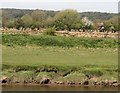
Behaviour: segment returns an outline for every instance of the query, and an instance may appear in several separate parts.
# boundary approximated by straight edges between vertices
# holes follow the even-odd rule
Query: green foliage
[[[35,28],[39,29],[44,28],[48,27],[47,28],[55,26],[56,28],[56,30],[78,30],[87,28],[88,29],[93,29],[91,30],[97,29],[97,20],[99,20],[99,23],[106,21],[112,22],[112,24],[115,29],[115,31],[118,31],[120,27],[118,24],[118,15],[116,14],[107,13],[91,12],[87,12],[79,13],[75,10],[68,9],[61,11],[56,11],[38,10],[31,10],[13,9],[2,9],[2,26],[5,27],[11,28],[15,28],[19,29],[20,27],[27,28],[35,29]],[[91,25],[87,27],[85,27],[81,21],[81,20],[83,17],[87,17],[91,20],[94,21],[93,25]],[[110,30],[110,23],[106,23],[105,26],[106,30]]]
[[[14,28],[15,27],[14,20],[10,20],[6,23],[6,27],[10,28]]]
[[[65,10],[59,12],[55,15],[55,26],[56,26],[57,30],[64,30],[66,29],[70,31],[71,29],[76,28],[75,26],[76,26],[75,24],[77,24],[78,25],[79,22],[80,22],[80,16],[79,13],[76,11],[75,10],[69,10],[69,9]],[[77,28],[78,28],[78,27]]]
[[[13,45],[24,46],[26,45],[31,42],[28,40],[32,40],[29,38],[32,38],[27,35],[7,35],[3,36],[5,35],[2,36],[3,40],[3,44],[4,44],[8,46],[15,46]]]
[[[111,26],[112,26],[111,22],[110,21],[106,21],[104,22],[105,28],[105,29],[109,31]]]
[[[94,77],[92,76],[98,77],[102,76],[104,73],[105,72],[101,69],[95,68],[91,68],[84,70],[83,74],[84,73],[87,77],[88,76]]]
[[[120,28],[119,23],[120,16],[118,15],[113,16],[110,20],[107,21],[109,21],[109,25],[112,25],[113,26],[115,31],[119,31]]]
[[[71,25],[71,29],[78,30],[82,29],[83,24],[79,19],[79,21]]]
[[[45,22],[47,18],[47,14],[43,11],[42,11],[37,10],[33,11],[31,15],[34,21],[34,25],[38,28],[42,28],[45,27]]]
[[[55,36],[55,31],[56,31],[55,27],[50,27],[52,28],[48,28],[43,31],[43,34],[46,35],[50,35]]]
[[[19,46],[9,47],[3,46],[2,51],[3,56],[2,61],[2,65],[3,75],[10,77],[10,76],[15,77],[19,77],[17,78],[24,79],[22,78],[29,80],[27,79],[33,78],[40,81],[40,79],[44,78],[45,77],[52,79],[54,79],[62,81],[63,79],[66,81],[76,81],[77,83],[81,81],[86,79],[88,76],[103,79],[108,79],[106,78],[109,74],[109,78],[115,77],[117,78],[118,71],[117,55],[117,51],[114,50],[116,49],[108,48],[101,48],[97,49],[91,48],[92,49],[80,48],[82,47],[78,48],[74,47],[75,48],[70,48],[52,47],[48,47],[42,46],[44,47],[33,46],[29,46],[23,47]],[[59,78],[62,77],[61,79]],[[64,78],[63,76],[64,74]]]
[[[78,71],[74,71],[76,72],[73,72],[64,77],[66,79],[72,82],[78,82],[83,81],[86,77],[84,73],[79,73]]]
[[[94,21],[95,20],[97,19],[102,20],[108,20],[112,18],[112,17],[118,15],[114,13],[108,13],[94,12],[83,12],[82,14],[81,12],[81,17],[86,17],[86,16],[90,18],[90,19]]]
[[[21,27],[24,27],[23,23],[24,24],[22,19],[20,18],[19,18],[14,21],[15,25],[15,28],[18,29]]]
[[[46,20],[45,24],[47,28],[48,27],[53,27],[54,25],[54,20],[55,22],[54,18],[50,17]]]
[[[33,25],[33,20],[31,16],[26,14],[27,15],[24,15],[21,19],[23,22],[24,28],[31,27],[32,23]]]
[[[38,36],[30,35],[21,35],[15,34],[17,35],[2,35],[2,40],[3,40],[2,44],[8,46],[12,46],[16,45],[21,46],[31,45],[44,46],[52,46],[67,47],[75,47],[79,46],[77,47],[93,48],[105,48],[103,47],[110,48],[117,48],[118,42],[116,39],[108,38],[87,38],[71,37],[56,36],[42,35],[36,35]],[[50,30],[51,32],[51,29]]]

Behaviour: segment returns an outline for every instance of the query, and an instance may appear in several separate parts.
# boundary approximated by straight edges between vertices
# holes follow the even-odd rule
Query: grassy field
[[[117,50],[108,48],[109,49],[95,49],[77,48],[72,48],[66,49],[68,48],[52,47],[33,47],[29,46],[23,47],[7,47],[3,46],[3,64],[16,65],[16,66],[23,65],[35,66],[44,65],[64,66],[73,66],[90,65],[108,66],[116,66],[117,64]]]
[[[31,82],[30,76],[35,78],[33,79],[38,80],[38,81],[44,77],[49,77],[51,80],[56,81],[63,81],[67,82],[68,80],[71,81],[78,82],[78,81],[86,79],[88,74],[89,75],[95,77],[98,81],[113,80],[117,80],[118,76],[118,57],[117,42],[113,39],[105,38],[107,39],[96,39],[92,38],[92,39],[87,38],[83,38],[63,37],[43,36],[38,37],[40,36],[16,35],[7,35],[3,36],[2,57],[2,63],[3,75],[13,78],[13,76],[20,80],[22,79],[22,81],[30,79]],[[73,44],[76,42],[76,45]],[[103,48],[102,46],[101,44],[103,44]],[[17,79],[13,79],[13,81],[15,80]],[[70,45],[69,47],[67,46]]]
[[[48,78],[48,77],[53,81],[59,81],[68,82],[66,81],[74,82],[78,83],[76,82],[84,81],[87,75],[94,77],[95,77],[98,82],[101,82],[107,80],[114,81],[112,80],[117,80],[118,74],[117,74],[118,60],[117,55],[117,51],[118,50],[109,48],[107,49],[96,49],[76,48],[70,48],[50,47],[33,47],[29,46],[23,47],[9,47],[3,46],[3,75],[16,78],[21,81],[18,82],[24,82],[22,81],[27,80],[31,81],[30,77],[34,77],[35,80],[39,81],[44,77]],[[34,73],[38,70],[42,70],[44,67],[45,71]],[[94,82],[95,81],[91,79],[90,82]],[[57,73],[54,73],[54,71],[57,71]],[[13,79],[13,81],[16,81],[16,79]],[[62,76],[67,75],[64,77]]]
[[[20,65],[35,66],[40,66],[44,65],[51,66],[64,66],[64,67],[68,66],[72,66],[74,67],[86,65],[91,66],[91,65],[98,66],[117,66],[117,41],[116,39],[108,38],[87,38],[69,37],[52,36],[40,35],[21,35],[15,34],[17,35],[4,35],[2,36],[3,52],[3,64],[7,65],[22,66]]]

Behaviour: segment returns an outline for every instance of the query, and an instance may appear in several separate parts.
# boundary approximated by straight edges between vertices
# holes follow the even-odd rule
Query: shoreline
[[[73,84],[39,84],[31,83],[25,84],[21,84],[15,83],[17,84],[2,84],[2,86],[17,86],[15,85],[20,86],[42,86],[40,87],[44,86],[48,87],[46,86],[51,87],[55,87],[53,86],[58,87],[62,87],[60,86],[67,87],[120,87],[120,84],[116,85],[106,85],[108,86],[102,85],[87,85]]]
[[[5,77],[1,79],[2,86],[20,85],[24,86],[23,85],[27,86],[25,85],[29,86],[30,85],[34,86],[32,85],[39,86],[43,86],[41,85],[46,86],[74,86],[89,87],[95,87],[95,86],[99,87],[97,86],[102,87],[119,87],[120,85],[120,84],[117,80],[115,81],[116,80],[110,81],[106,80],[108,81],[103,81],[97,82],[99,81],[92,81],[91,83],[90,78],[88,81],[88,79],[83,81],[77,82],[72,82],[68,81],[70,82],[59,81],[55,81],[51,80],[48,78],[41,79],[40,81],[37,81],[33,79],[32,81],[26,81],[24,78],[23,82],[17,81],[18,80],[15,81],[14,79],[14,81],[11,79],[7,77]]]
[[[2,90],[5,91],[69,91],[67,90],[72,91],[96,91],[94,90],[98,91],[102,91],[100,90],[105,91],[118,91],[120,87],[118,86],[87,86],[73,85],[67,85],[63,84],[65,85],[60,85],[48,84],[44,85],[34,84],[27,84],[21,85],[23,84],[19,85],[21,84],[15,84],[11,85],[2,85]]]

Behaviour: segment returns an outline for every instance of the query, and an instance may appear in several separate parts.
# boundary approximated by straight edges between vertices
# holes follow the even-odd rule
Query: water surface
[[[81,86],[66,86],[60,85],[54,86],[44,85],[40,86],[42,85],[3,85],[2,88],[3,91],[118,91],[118,87],[99,87],[101,86],[88,87],[86,86],[87,87],[83,86],[85,87]]]

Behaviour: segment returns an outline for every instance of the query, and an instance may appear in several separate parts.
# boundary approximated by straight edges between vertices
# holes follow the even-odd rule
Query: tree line
[[[2,27],[13,28],[19,29],[22,28],[28,28],[35,29],[37,28],[39,30],[45,28],[55,27],[56,30],[69,30],[67,31],[78,30],[78,32],[81,28],[83,31],[88,30],[93,30],[97,29],[101,31],[111,30],[112,31],[118,31],[119,27],[118,22],[118,15],[116,14],[111,14],[103,13],[104,16],[101,19],[96,17],[95,14],[100,14],[98,13],[94,13],[93,12],[91,17],[91,14],[89,17],[88,15],[92,13],[90,13],[79,13],[78,11],[70,9],[68,9],[60,11],[52,11],[38,10],[20,10],[12,11],[12,9],[9,9],[6,11],[5,12],[3,8],[2,15]],[[94,18],[95,16],[95,20]]]

